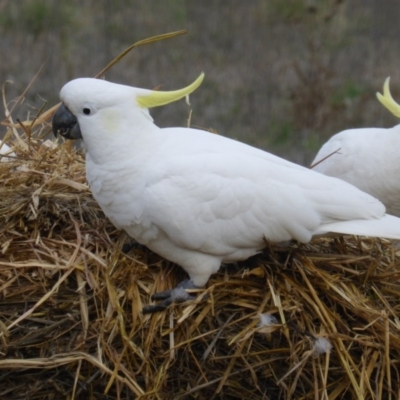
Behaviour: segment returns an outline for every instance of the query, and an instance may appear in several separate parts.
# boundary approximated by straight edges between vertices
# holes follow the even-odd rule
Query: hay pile
[[[0,399],[209,399],[393,399],[400,398],[400,319],[400,258],[389,241],[353,238],[319,239],[308,245],[293,244],[286,248],[275,247],[241,264],[224,268],[210,280],[195,302],[175,306],[163,312],[148,316],[141,313],[143,306],[149,304],[152,293],[172,287],[185,276],[183,271],[138,245],[126,254],[121,249],[130,240],[110,224],[93,199],[85,181],[83,153],[67,143],[58,144],[38,138],[50,128],[42,124],[32,132],[19,130],[20,141],[13,133],[8,141],[18,155],[12,162],[0,162],[0,216],[1,242],[0,267]],[[260,327],[260,313],[276,316],[277,324]],[[321,338],[328,340],[333,347],[328,353],[320,349]]]

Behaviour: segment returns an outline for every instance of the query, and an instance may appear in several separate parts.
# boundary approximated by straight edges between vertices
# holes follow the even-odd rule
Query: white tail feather
[[[365,236],[374,237],[380,237],[390,239],[396,239],[400,240],[400,218],[390,215],[386,215],[380,219],[366,220],[358,220],[342,221],[321,225],[319,229],[315,233],[315,235],[321,235],[328,232],[344,234]]]

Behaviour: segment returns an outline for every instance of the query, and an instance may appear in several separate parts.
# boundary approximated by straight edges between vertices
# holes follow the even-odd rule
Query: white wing
[[[343,181],[326,177],[262,151],[222,137],[198,131],[173,128],[163,130],[162,150],[145,166],[149,183],[143,194],[143,207],[148,218],[173,241],[183,247],[226,256],[240,248],[262,248],[264,238],[272,242],[280,242],[294,238],[303,242],[309,241],[314,233],[323,230],[325,225],[336,221],[381,218],[385,211],[380,202]]]

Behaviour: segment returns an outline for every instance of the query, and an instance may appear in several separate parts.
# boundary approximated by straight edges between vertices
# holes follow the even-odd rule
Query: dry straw
[[[389,241],[351,237],[319,239],[308,245],[291,244],[287,247],[269,247],[264,253],[238,265],[224,268],[211,278],[205,290],[200,291],[196,301],[172,307],[164,312],[148,315],[141,314],[143,306],[149,304],[152,293],[172,287],[184,276],[183,271],[138,245],[125,254],[121,246],[130,240],[109,223],[93,199],[85,180],[84,155],[70,144],[41,139],[50,128],[47,118],[40,117],[33,123],[23,122],[24,129],[9,116],[7,140],[17,155],[13,162],[0,162],[0,213],[1,217],[0,292],[0,399],[244,399],[399,399],[400,362],[399,315],[400,282],[399,256],[395,247]]]

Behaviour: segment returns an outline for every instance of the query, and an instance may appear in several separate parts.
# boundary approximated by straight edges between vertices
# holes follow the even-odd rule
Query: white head
[[[148,112],[148,108],[164,105],[180,99],[190,94],[200,85],[204,77],[203,72],[192,84],[180,90],[167,92],[143,89],[117,84],[93,78],[80,78],[69,82],[61,89],[60,96],[62,104],[53,117],[53,133],[61,135],[68,139],[84,139],[92,130],[92,126],[101,127],[108,131],[117,130],[119,125],[129,116],[129,124],[148,125],[152,120]]]

